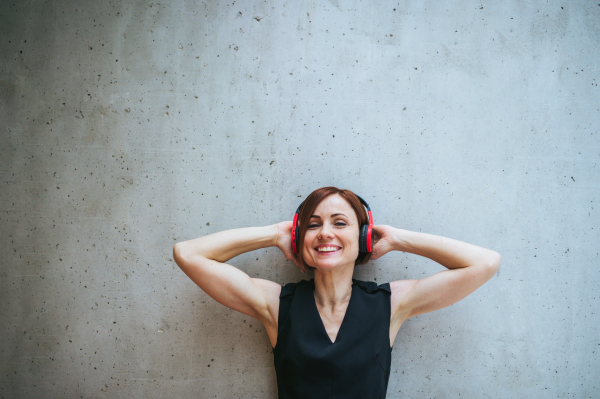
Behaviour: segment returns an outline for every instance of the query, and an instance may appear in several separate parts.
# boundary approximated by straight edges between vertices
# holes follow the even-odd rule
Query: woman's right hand
[[[276,246],[282,251],[286,258],[294,263],[297,267],[301,269],[303,273],[306,273],[306,267],[301,266],[297,256],[293,253],[292,246],[292,235],[291,231],[293,227],[293,223],[290,221],[285,221],[275,225],[277,229],[277,233]]]
[[[396,229],[390,226],[384,225],[374,225],[372,229],[374,237],[374,242],[372,252],[370,259],[373,260],[380,258],[389,252],[394,250],[394,233]]]

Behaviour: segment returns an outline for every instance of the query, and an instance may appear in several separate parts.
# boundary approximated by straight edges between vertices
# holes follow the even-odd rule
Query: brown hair
[[[320,188],[313,191],[302,203],[298,218],[298,235],[297,240],[298,256],[300,263],[310,268],[313,268],[303,262],[302,249],[305,236],[309,223],[310,218],[319,204],[326,198],[331,195],[338,194],[350,204],[357,216],[359,228],[364,224],[369,224],[368,215],[365,208],[357,196],[352,191],[329,186]],[[359,253],[354,265],[365,264],[370,259],[371,253]]]

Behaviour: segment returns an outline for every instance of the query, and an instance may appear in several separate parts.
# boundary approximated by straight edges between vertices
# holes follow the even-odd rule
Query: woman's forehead
[[[329,217],[334,214],[341,213],[351,218],[356,218],[355,212],[350,204],[342,197],[338,194],[334,194],[327,197],[322,201],[318,205],[313,213],[314,215],[322,217]]]

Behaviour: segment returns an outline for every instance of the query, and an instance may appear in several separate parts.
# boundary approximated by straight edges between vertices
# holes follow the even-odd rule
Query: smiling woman
[[[331,222],[330,218],[334,218],[334,224],[337,229],[344,229],[349,226],[358,226],[360,227],[369,225],[369,217],[361,201],[361,199],[349,190],[341,190],[334,187],[324,187],[313,191],[299,207],[298,220],[298,233],[296,233],[298,245],[301,249],[306,239],[305,234],[309,237],[312,237],[312,232],[321,231],[322,226]],[[355,265],[367,263],[370,257],[370,252],[366,251],[360,251],[354,259]],[[305,254],[308,255],[312,252],[300,251],[298,254],[299,262],[305,266],[304,258]],[[327,207],[330,212],[339,212],[329,214],[329,218],[325,215],[319,215],[325,211],[324,207]],[[358,237],[351,243],[359,245]],[[355,231],[351,227],[349,231]],[[314,267],[308,265],[309,269]],[[369,241],[373,238],[369,236]],[[372,234],[372,232],[364,234]]]
[[[263,323],[272,345],[278,386],[279,398],[385,398],[391,365],[391,353],[394,340],[403,322],[413,316],[449,306],[467,296],[492,277],[500,267],[500,256],[497,252],[452,239],[380,225],[374,226],[367,203],[350,191],[325,186],[312,192],[298,209],[293,222],[282,222],[271,226],[228,230],[176,244],[173,249],[174,259],[183,271],[209,295],[223,305],[258,319]],[[352,279],[355,266],[381,257],[393,250],[408,252],[432,259],[448,269],[421,280],[400,280],[379,284]],[[305,272],[314,270],[314,279],[281,285],[267,280],[253,278],[224,262],[240,254],[269,246],[277,246],[288,259]]]

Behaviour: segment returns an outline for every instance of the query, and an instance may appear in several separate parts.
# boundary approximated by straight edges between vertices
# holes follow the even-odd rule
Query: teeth
[[[322,252],[330,252],[335,251],[339,248],[335,247],[321,247],[317,248],[317,251]]]

